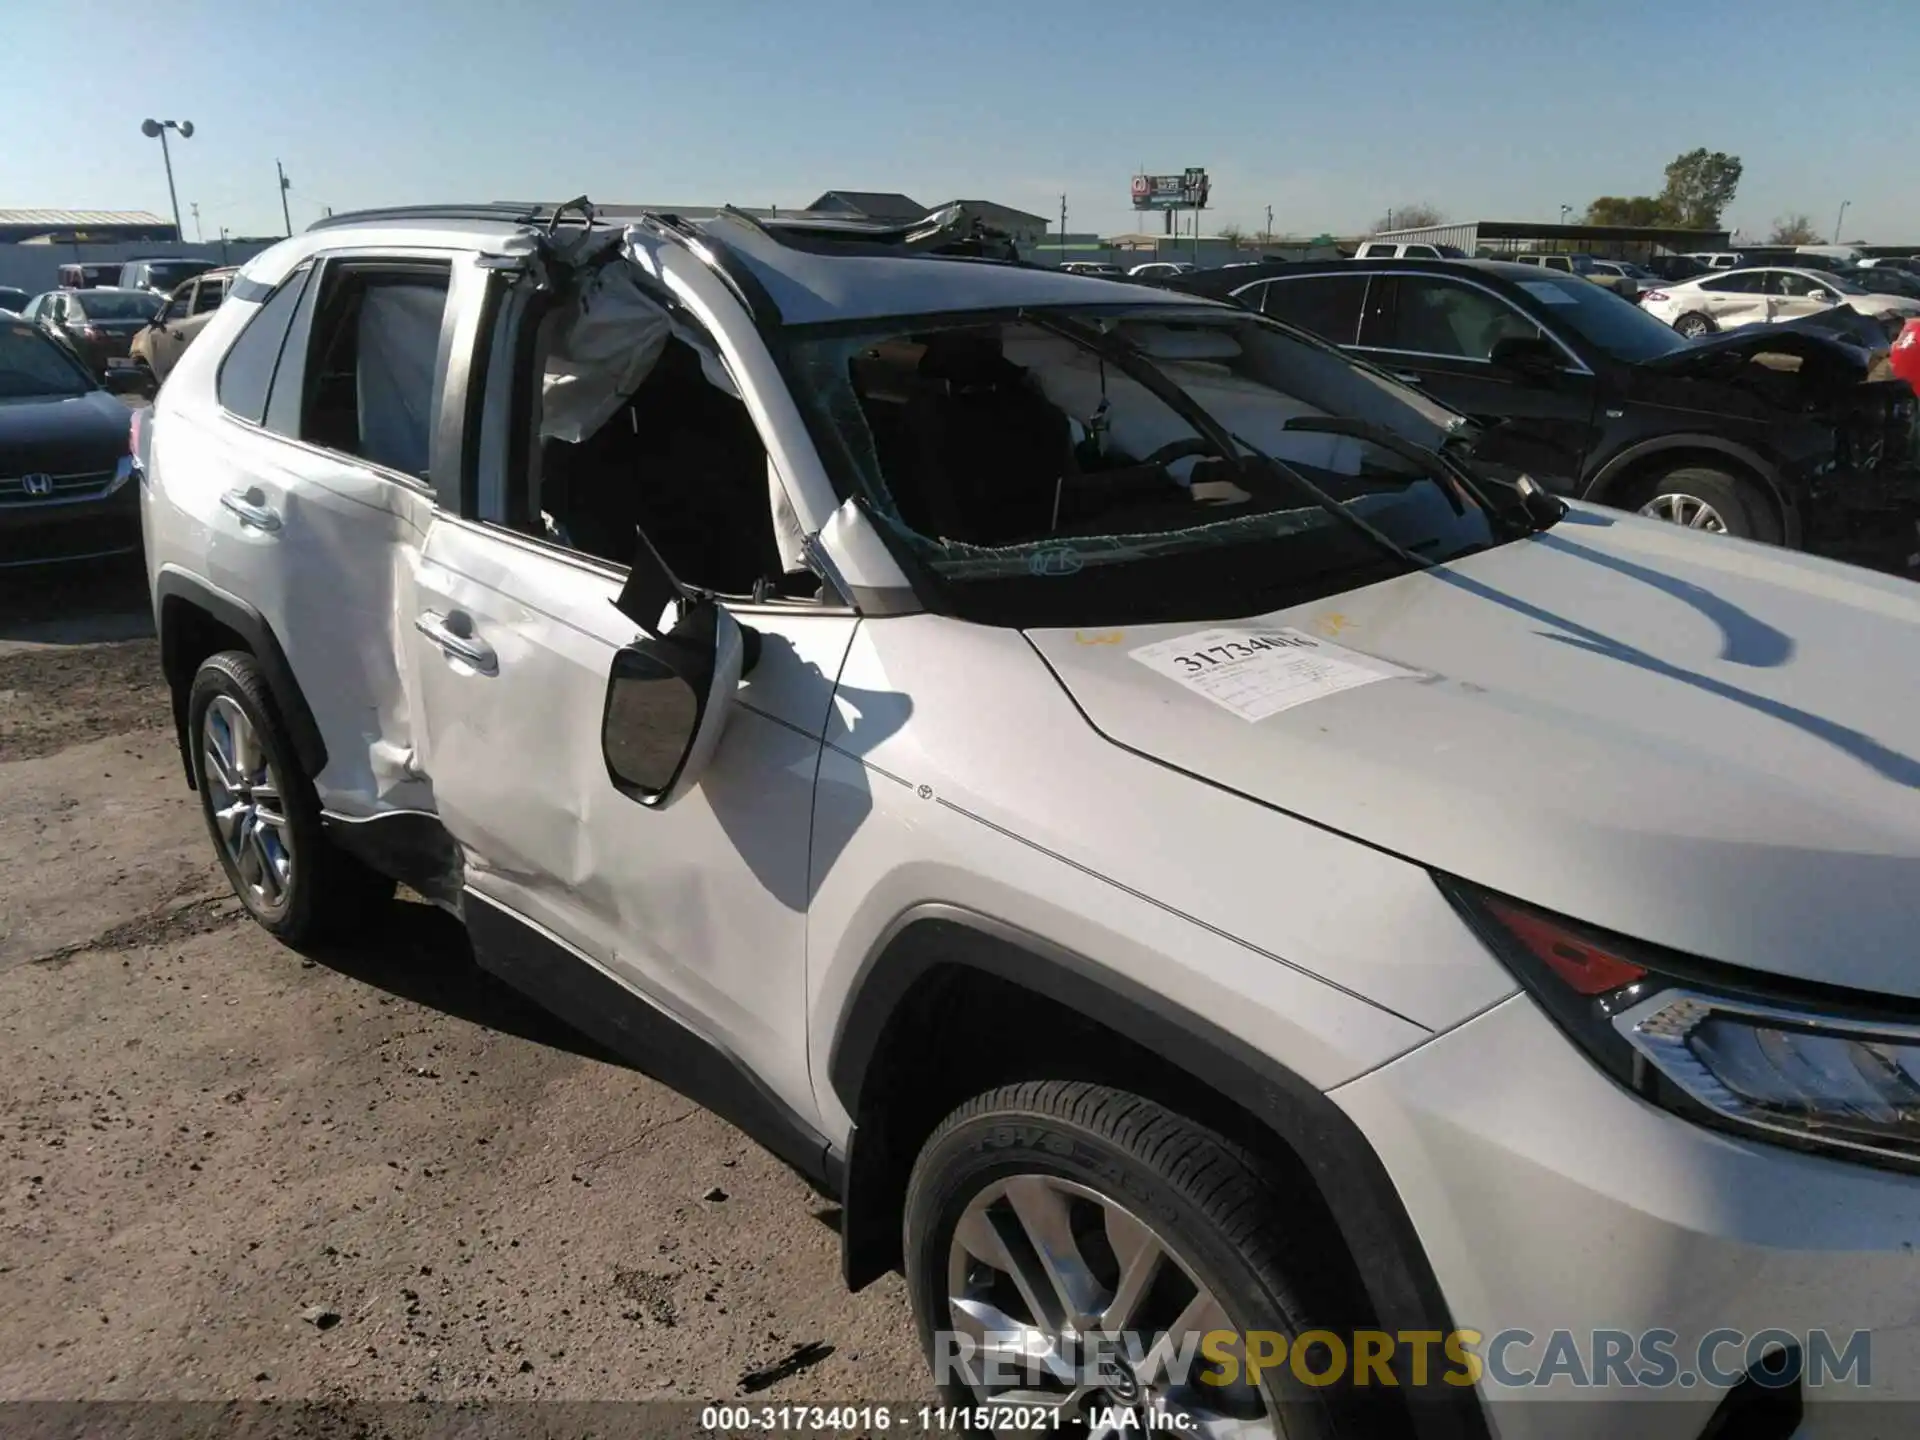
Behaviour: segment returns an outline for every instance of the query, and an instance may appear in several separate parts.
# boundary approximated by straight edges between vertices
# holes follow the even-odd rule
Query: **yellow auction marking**
[[[1112,645],[1122,643],[1124,639],[1124,631],[1115,631],[1095,632],[1091,633],[1076,631],[1074,636],[1076,643],[1083,645]]]

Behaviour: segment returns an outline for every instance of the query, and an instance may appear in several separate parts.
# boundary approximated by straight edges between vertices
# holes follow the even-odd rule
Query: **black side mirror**
[[[758,655],[758,635],[741,625],[709,595],[689,592],[676,581],[645,536],[638,536],[636,559],[616,606],[647,633],[645,637],[617,651],[611,664],[602,725],[603,755],[611,781],[622,793],[650,808],[665,808],[697,783],[719,743],[735,689]]]
[[[1561,366],[1560,355],[1552,343],[1539,336],[1509,336],[1496,341],[1491,350],[1489,359],[1494,366],[1537,381],[1549,380],[1559,373]]]

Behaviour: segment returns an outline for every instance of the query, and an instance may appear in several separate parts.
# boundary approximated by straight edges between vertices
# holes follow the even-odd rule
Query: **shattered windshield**
[[[789,356],[795,387],[836,478],[963,612],[1015,623],[1059,623],[1059,617],[1253,613],[1272,606],[1275,591],[1328,592],[1489,545],[1506,532],[1451,477],[1435,450],[1463,453],[1471,427],[1458,416],[1328,347],[1245,313],[1156,307],[1044,310],[1003,318],[956,317],[793,331]],[[1413,458],[1366,439],[1312,427],[1367,422],[1421,448]],[[1388,537],[1383,545],[1314,499],[1300,477]]]

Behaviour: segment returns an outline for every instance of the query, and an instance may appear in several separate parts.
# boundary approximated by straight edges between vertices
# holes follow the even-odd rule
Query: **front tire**
[[[1779,518],[1770,499],[1756,482],[1723,470],[1702,466],[1679,466],[1641,484],[1634,494],[1631,507],[1641,514],[1692,529],[1777,544],[1783,539]]]
[[[1691,313],[1679,317],[1674,323],[1673,327],[1678,334],[1687,339],[1695,339],[1717,331],[1717,324],[1705,315],[1698,313]]]
[[[1304,1226],[1287,1224],[1283,1197],[1254,1158],[1227,1140],[1145,1098],[1091,1083],[1047,1081],[1004,1086],[968,1101],[937,1127],[915,1164],[907,1190],[904,1235],[909,1296],[935,1378],[950,1403],[1043,1406],[1061,1411],[1064,1422],[1115,1409],[1189,1416],[1182,1430],[1300,1438],[1383,1433],[1382,1422],[1360,1427],[1352,1393],[1300,1384],[1287,1361],[1297,1337],[1316,1328],[1339,1330],[1351,1297],[1334,1277],[1333,1250]],[[1192,1347],[1220,1330],[1233,1336],[1227,1353],[1243,1361],[1261,1332],[1269,1363],[1251,1385],[1243,1364],[1227,1377],[1218,1356]],[[1120,1364],[1086,1353],[1089,1334],[1117,1336]],[[1307,1370],[1325,1374],[1333,1352],[1314,1342]],[[1184,1367],[1155,1349],[1163,1335],[1190,1357]],[[987,1363],[997,1357],[1007,1368],[996,1378]]]
[[[208,829],[229,882],[253,918],[270,933],[295,948],[349,933],[393,895],[394,883],[333,846],[323,831],[319,801],[311,781],[300,769],[271,694],[251,654],[229,650],[209,657],[194,675],[187,703],[194,777]]]

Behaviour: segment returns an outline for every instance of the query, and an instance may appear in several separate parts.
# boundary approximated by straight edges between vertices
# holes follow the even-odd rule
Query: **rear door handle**
[[[245,490],[230,490],[221,496],[221,505],[240,519],[242,524],[270,533],[278,532],[282,525],[278,513],[266,503],[264,493],[256,487]]]
[[[430,611],[417,616],[414,627],[438,646],[445,655],[468,665],[479,673],[491,676],[498,674],[498,659],[493,649],[472,632],[471,620],[463,612],[455,611],[445,615]]]
[[[1424,384],[1424,379],[1421,375],[1410,372],[1394,372],[1393,378],[1402,383],[1413,386],[1419,386]]]

